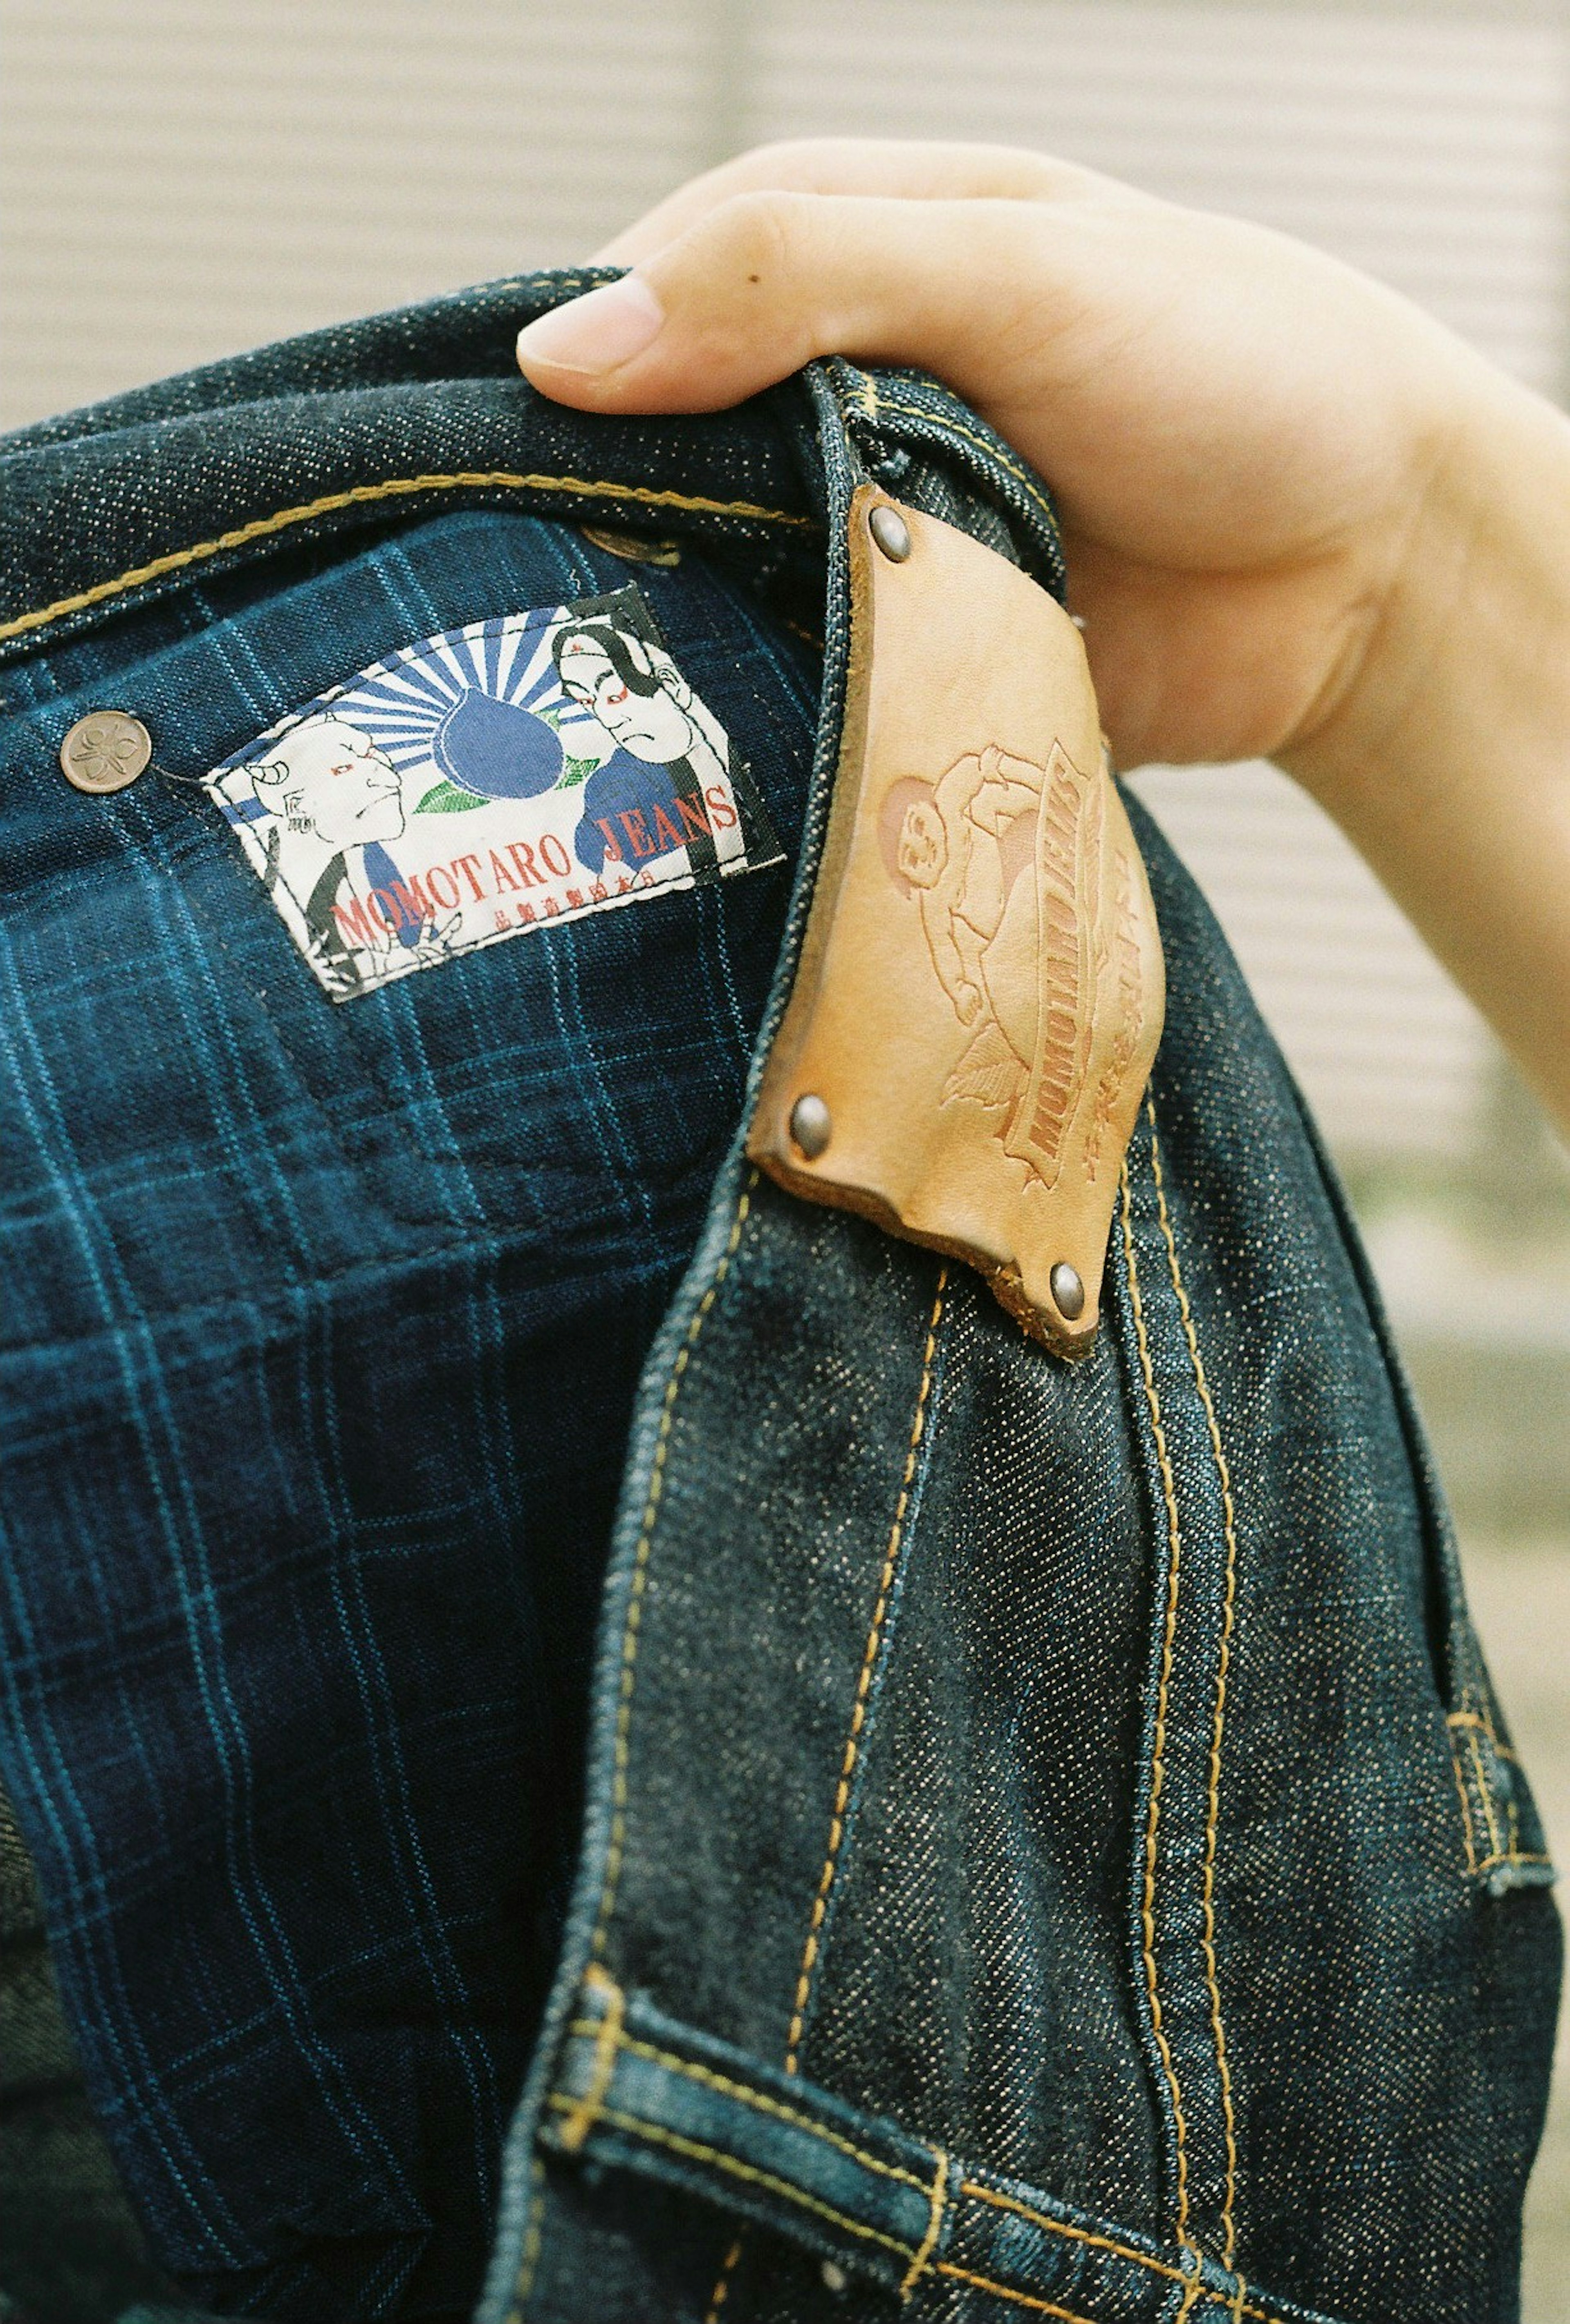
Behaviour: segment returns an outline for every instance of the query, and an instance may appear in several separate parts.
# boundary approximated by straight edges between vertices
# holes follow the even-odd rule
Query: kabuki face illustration
[[[286,817],[291,829],[313,832],[334,851],[397,838],[404,832],[404,813],[398,775],[387,759],[364,733],[330,715],[307,721],[285,738],[274,761],[248,770],[259,798]]]
[[[631,756],[646,762],[668,765],[688,758],[704,744],[703,730],[692,714],[692,692],[669,657],[649,642],[604,623],[574,625],[560,632],[553,649],[564,693],[596,717],[602,728]]]

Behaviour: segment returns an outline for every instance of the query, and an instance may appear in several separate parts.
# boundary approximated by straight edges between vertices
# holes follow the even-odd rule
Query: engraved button
[[[1085,1303],[1085,1286],[1077,1270],[1067,1261],[1059,1261],[1051,1268],[1049,1277],[1049,1289],[1054,1301],[1064,1318],[1072,1323],[1083,1314]]]
[[[889,504],[881,503],[874,505],[869,515],[869,527],[875,543],[887,558],[897,563],[905,561],[911,553],[911,537],[908,527],[897,510]]]
[[[820,1096],[808,1093],[797,1100],[790,1115],[790,1133],[793,1142],[807,1159],[817,1159],[829,1144],[832,1125],[828,1107]]]
[[[136,780],[151,761],[152,743],[148,729],[137,717],[125,712],[113,710],[90,713],[75,723],[65,734],[60,748],[60,763],[66,779],[77,788],[89,794],[109,794],[123,789]]]

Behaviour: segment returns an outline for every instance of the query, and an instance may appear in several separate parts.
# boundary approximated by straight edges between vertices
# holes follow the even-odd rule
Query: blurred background
[[[1178,199],[1247,215],[1318,244],[1400,288],[1530,384],[1563,401],[1570,371],[1570,0],[1386,0],[1386,5],[1030,0],[0,0],[4,78],[1,426],[7,427],[273,337],[531,265],[574,261],[688,174],[762,138],[826,133],[993,139],[1052,150]],[[1326,820],[1281,777],[1259,766],[1147,770],[1137,782],[1207,890],[1326,1130],[1353,1194],[1461,1522],[1476,1615],[1565,1866],[1570,1850],[1570,1165],[1480,1021]],[[1562,2040],[1560,2098],[1532,2191],[1526,2324],[1570,2324],[1570,2054]]]

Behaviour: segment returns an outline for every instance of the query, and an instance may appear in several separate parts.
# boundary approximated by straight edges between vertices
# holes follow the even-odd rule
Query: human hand
[[[1075,166],[1007,148],[827,141],[761,149],[689,183],[599,254],[633,273],[535,321],[520,335],[519,364],[543,393],[590,411],[690,411],[727,406],[827,352],[930,369],[966,399],[1046,475],[1063,513],[1071,590],[1116,762],[1277,757],[1334,814],[1566,1120],[1570,1120],[1570,438],[1564,420],[1396,294],[1301,244],[1247,224],[1175,208]]]
[[[934,370],[1046,475],[1062,508],[1074,609],[1083,616],[1104,718],[1119,763],[1273,755],[1309,736],[1343,696],[1455,434],[1455,406],[1475,359],[1407,302],[1308,248],[1247,224],[1181,209],[1071,165],[1000,148],[832,142],[762,149],[688,184],[600,254],[636,272],[535,322],[521,337],[519,360],[535,385],[563,402],[601,411],[712,410],[739,401],[827,351]]]

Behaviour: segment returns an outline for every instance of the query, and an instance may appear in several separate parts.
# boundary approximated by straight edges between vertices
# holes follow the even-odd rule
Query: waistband
[[[730,412],[647,420],[577,413],[543,399],[516,374],[512,342],[523,322],[608,279],[614,270],[537,272],[280,343],[0,438],[0,661],[81,632],[188,583],[271,553],[452,505],[499,506],[688,534],[720,553],[742,551],[755,581],[790,567],[820,573],[836,503],[854,483],[873,478],[917,507],[962,524],[1062,597],[1065,574],[1057,520],[1047,488],[998,437],[937,383],[914,371],[871,371],[834,357]]]

